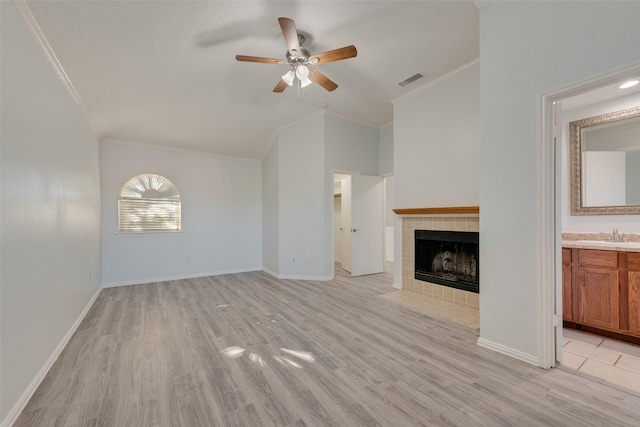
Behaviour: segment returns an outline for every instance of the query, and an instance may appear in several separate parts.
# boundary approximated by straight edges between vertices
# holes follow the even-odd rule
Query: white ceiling
[[[80,1],[27,1],[28,5],[40,28],[85,106],[90,123],[101,139],[108,138],[204,151],[234,157],[262,159],[270,146],[275,130],[321,109],[324,103],[328,111],[377,127],[392,121],[392,100],[479,57],[479,28],[478,11],[471,1]],[[293,86],[280,95],[271,92],[281,75],[288,70],[286,65],[235,62],[235,54],[283,58],[286,48],[277,20],[281,16],[293,18],[299,31],[309,36],[305,45],[313,54],[353,44],[359,50],[356,58],[317,66],[318,70],[339,84],[338,90],[329,93],[315,84],[299,91]],[[397,83],[418,72],[424,72],[426,77],[402,89]]]

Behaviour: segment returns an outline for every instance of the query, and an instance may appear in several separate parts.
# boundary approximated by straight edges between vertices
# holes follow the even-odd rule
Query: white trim
[[[555,302],[555,262],[556,258],[555,247],[555,199],[554,176],[553,117],[553,103],[547,95],[537,98],[536,137],[536,192],[537,270],[537,304],[538,308],[537,345],[538,366],[545,369],[555,366],[555,328],[554,324]]]
[[[379,131],[380,127],[364,121],[353,118],[349,116],[334,112],[335,111],[327,110],[323,110],[325,114],[333,117],[337,118],[357,124],[368,127]]]
[[[137,279],[117,282],[111,282],[103,283],[101,287],[106,288],[135,285],[162,282],[176,280],[180,280],[204,277],[231,274],[250,272],[261,271],[262,267],[253,267],[255,268],[224,270],[222,271],[196,273],[188,275],[173,276],[141,279]]]
[[[291,275],[281,275],[266,268],[262,268],[262,272],[263,271],[278,279],[289,280],[301,280],[322,281],[326,281],[334,279],[330,276],[313,276]]]
[[[195,150],[196,149],[181,148],[163,145],[145,143],[134,141],[111,138],[103,138],[100,142],[103,144],[116,144],[132,146],[137,146],[151,149],[155,149],[190,154],[196,154],[199,156],[205,156],[219,159],[255,163],[261,163],[261,160],[249,158],[238,157],[222,155],[211,152]]]
[[[14,405],[0,425],[2,427],[9,427],[13,425],[24,409],[26,405],[33,395],[73,335],[82,322],[102,290],[102,288],[98,288],[78,317],[75,321],[42,367]]]
[[[402,284],[399,284],[394,282],[392,285],[392,287],[398,289],[402,289]]]
[[[269,269],[263,267],[262,270],[263,271],[272,276],[276,278],[279,278],[279,274]]]
[[[379,126],[379,129],[382,129],[393,125],[393,120],[390,121]]]
[[[411,96],[419,92],[450,78],[456,74],[480,62],[480,58],[476,58],[455,69],[416,88],[398,97],[391,100],[391,103],[394,104],[398,101]]]
[[[275,129],[274,133],[278,136],[282,132],[295,125],[299,123],[312,118],[316,116],[320,116],[324,117],[324,110],[320,110],[314,112],[295,120]]]
[[[537,366],[538,358],[534,355],[529,354],[503,345],[498,343],[493,342],[482,338],[478,338],[477,344],[482,347],[517,359],[523,361],[532,365]]]
[[[279,275],[278,279],[289,280],[299,280],[320,281],[328,281],[333,279],[333,277],[331,276],[312,276],[292,275]]]

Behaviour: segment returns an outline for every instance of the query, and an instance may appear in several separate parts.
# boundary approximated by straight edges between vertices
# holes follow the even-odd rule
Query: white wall
[[[477,206],[479,202],[479,190],[480,106],[479,91],[480,83],[479,64],[477,62],[434,83],[394,101],[394,176],[395,180],[394,201],[395,208],[410,208],[456,206]]]
[[[394,262],[394,222],[397,215],[393,212],[394,204],[393,190],[394,190],[394,176],[387,176],[384,181],[385,205],[384,221],[385,225],[385,261]]]
[[[27,399],[48,366],[68,337],[68,333],[99,289],[100,267],[100,202],[98,142],[78,107],[48,61],[12,3],[0,2],[1,24],[1,184],[1,301],[0,388],[1,398],[0,419],[7,425]]]
[[[570,135],[569,126],[570,122],[626,109],[640,105],[640,93],[638,93],[596,103],[562,111],[562,178],[562,232],[610,232],[613,227],[617,227],[621,233],[640,233],[640,216],[632,215],[571,216],[570,209]],[[632,173],[633,169],[627,172]]]
[[[279,150],[277,140],[272,145],[270,149],[262,163],[262,199],[263,203],[262,208],[263,215],[262,224],[262,236],[263,242],[262,253],[263,269],[275,275],[279,273],[279,185],[278,177],[279,175],[278,164]]]
[[[411,208],[457,206],[477,206],[479,202],[479,160],[480,136],[479,63],[474,63],[394,101],[393,145],[394,149],[394,208]],[[394,220],[394,258],[398,263],[402,258],[402,217],[396,216]],[[402,287],[402,277],[400,268],[394,268],[394,287]]]
[[[278,248],[278,270],[264,266],[268,271],[284,278],[295,278],[325,280],[332,278],[334,258],[333,235],[334,191],[333,171],[377,175],[379,160],[379,134],[377,129],[347,120],[321,111],[279,130],[273,147],[263,162],[264,167],[270,170],[277,169],[278,173],[277,179],[270,179],[271,185],[277,185],[277,191],[264,192],[263,205],[278,216],[277,230],[265,230],[264,251]],[[277,207],[272,203],[277,196]],[[270,157],[277,156],[277,161]]]
[[[324,115],[316,114],[293,124],[278,133],[279,199],[279,273],[281,277],[290,278],[326,279],[328,275],[325,266],[330,260],[325,259],[327,252],[324,247],[324,216],[332,213],[324,195]]]
[[[325,129],[324,152],[325,165],[324,174],[325,189],[324,190],[325,198],[330,204],[333,197],[333,172],[350,172],[365,175],[378,175],[379,161],[379,142],[380,138],[378,129],[327,114],[325,114]],[[324,220],[324,239],[325,256],[328,261],[325,265],[325,270],[330,278],[333,271],[333,265],[331,253],[332,227],[332,216],[330,210],[327,210]]]
[[[393,140],[393,122],[383,126],[379,129],[379,176],[387,176],[393,174],[394,159],[393,154],[394,147]]]
[[[101,145],[102,219],[102,246],[103,286],[111,286],[159,281],[174,278],[193,277],[243,271],[259,270],[262,266],[262,201],[261,166],[259,162],[220,158],[202,153],[167,149],[162,147],[105,140]],[[142,235],[118,234],[117,201],[122,185],[132,177],[141,173],[154,173],[167,177],[179,188],[182,201],[182,233]]]
[[[536,102],[540,93],[571,84],[638,59],[640,55],[640,26],[636,23],[640,12],[640,2],[505,2],[493,2],[480,9],[481,95],[481,111],[482,129],[480,184],[480,249],[481,253],[480,334],[482,339],[531,357],[537,358],[537,319],[538,267],[537,238],[539,226],[536,216],[536,136],[539,129],[536,114]]]
[[[640,152],[628,152],[626,158],[626,203],[630,205],[640,205]],[[634,225],[633,232],[636,233],[640,232],[640,217],[634,216],[639,220]],[[624,232],[632,232],[630,229]]]

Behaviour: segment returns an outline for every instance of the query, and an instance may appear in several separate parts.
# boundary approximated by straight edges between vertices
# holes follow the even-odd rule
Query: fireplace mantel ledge
[[[459,207],[445,207],[423,208],[405,208],[393,209],[394,213],[398,215],[479,215],[479,206],[461,206]]]

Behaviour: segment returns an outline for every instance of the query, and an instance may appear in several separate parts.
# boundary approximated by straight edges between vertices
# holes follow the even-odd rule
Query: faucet
[[[619,234],[618,229],[614,227],[612,231],[612,233],[607,236],[607,240],[612,241],[628,242],[628,238],[626,234],[624,233],[621,235]]]

